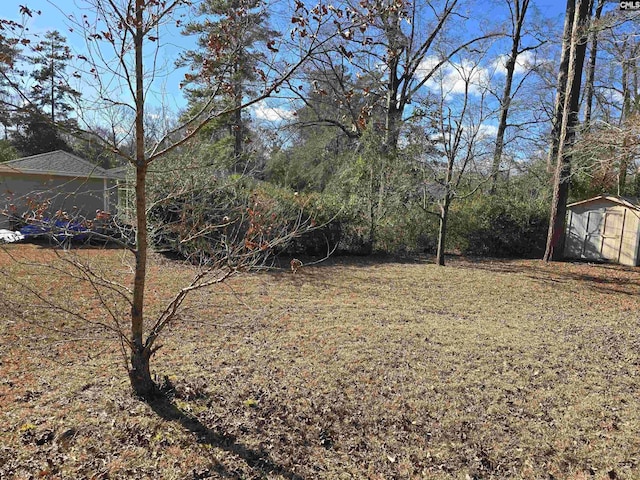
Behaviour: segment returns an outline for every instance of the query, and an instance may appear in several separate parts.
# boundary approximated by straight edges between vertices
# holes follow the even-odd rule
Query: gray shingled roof
[[[35,155],[5,162],[0,164],[0,171],[15,171],[20,173],[45,174],[89,178],[119,178],[118,176],[79,157],[70,153],[58,149],[57,151]]]
[[[124,165],[126,166],[122,166],[113,168],[106,170],[108,175],[111,175],[112,178],[120,179],[122,180],[126,179],[127,175],[128,172],[131,167],[128,165]]]

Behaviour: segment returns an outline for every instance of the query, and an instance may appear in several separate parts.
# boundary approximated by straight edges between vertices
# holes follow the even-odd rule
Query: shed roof
[[[120,178],[116,175],[77,156],[61,150],[56,151],[49,152],[0,163],[0,172],[7,172],[40,175],[54,175],[78,178],[90,178],[111,179]]]
[[[567,205],[567,209],[576,206],[583,205],[597,201],[604,200],[624,206],[628,208],[640,211],[640,199],[637,197],[626,197],[614,195],[604,194],[595,197],[572,203]]]

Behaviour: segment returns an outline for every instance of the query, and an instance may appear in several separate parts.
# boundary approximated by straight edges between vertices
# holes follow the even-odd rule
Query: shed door
[[[584,239],[582,247],[582,258],[593,260],[598,260],[602,258],[601,253],[602,237],[604,216],[602,211],[595,210],[587,212],[587,220],[584,232]]]
[[[616,211],[606,211],[605,216],[602,233],[602,257],[607,260],[618,262],[619,261],[622,238],[622,234],[624,225],[624,216],[622,212]]]

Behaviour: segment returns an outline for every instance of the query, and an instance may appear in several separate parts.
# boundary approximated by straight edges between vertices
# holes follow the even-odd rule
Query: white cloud
[[[424,78],[435,69],[440,61],[439,57],[433,56],[429,56],[422,60],[417,69],[416,74],[419,79],[423,79]]]
[[[533,52],[529,51],[526,51],[518,55],[514,71],[516,75],[525,73],[531,70],[535,66],[540,63],[536,58]],[[509,55],[500,55],[493,63],[496,73],[503,75],[506,75],[506,63]]]
[[[478,133],[477,137],[480,139],[485,139],[489,138],[490,139],[495,138],[498,130],[497,126],[489,124],[483,123],[478,128]]]
[[[611,104],[619,106],[619,108],[622,108],[624,101],[624,97],[622,93],[616,89],[611,87],[598,87],[599,94],[603,97]]]
[[[481,93],[482,89],[488,85],[489,81],[489,75],[486,69],[468,60],[463,60],[459,63],[453,62],[446,62],[438,69],[424,85],[430,90],[438,92],[442,89],[445,95],[452,94],[464,94],[467,87],[471,95],[477,95]],[[440,61],[437,57],[427,57],[420,64],[416,72],[419,79],[423,79],[437,68]]]
[[[294,116],[294,112],[285,108],[277,107],[271,107],[264,104],[259,104],[254,106],[252,110],[253,114],[256,118],[260,120],[264,120],[274,122],[288,120],[292,119]]]

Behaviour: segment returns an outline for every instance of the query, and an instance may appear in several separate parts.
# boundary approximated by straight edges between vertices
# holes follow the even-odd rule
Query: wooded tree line
[[[567,2],[564,34],[528,0],[495,0],[483,23],[479,5],[450,1],[381,2],[316,6],[316,13],[334,13],[330,26],[317,31],[318,47],[270,94],[271,100],[256,109],[243,104],[267,83],[267,73],[298,62],[290,36],[291,26],[304,36],[307,20],[293,15],[291,21],[260,1],[177,2],[171,12],[190,7],[189,18],[176,20],[182,34],[196,38],[196,48],[182,52],[176,66],[189,68],[182,85],[187,107],[169,112],[166,105],[154,104],[145,116],[147,141],[153,144],[174,128],[173,138],[180,135],[179,123],[206,120],[189,147],[197,143],[204,162],[302,193],[320,193],[333,217],[342,219],[346,250],[436,250],[441,264],[446,247],[474,251],[475,228],[456,218],[447,243],[450,207],[463,211],[479,201],[478,193],[494,203],[499,195],[507,205],[502,214],[521,224],[515,211],[533,194],[539,203],[525,218],[545,216],[552,181],[538,176],[542,150],[548,150],[549,172],[561,157],[565,164],[558,186],[568,187],[572,177],[576,198],[604,191],[622,194],[640,194],[640,176],[636,175],[633,128],[637,99],[636,20],[608,1]],[[23,34],[6,43],[2,95],[3,150],[5,159],[61,149],[75,152],[107,168],[125,163],[125,157],[109,152],[100,138],[131,154],[135,149],[135,131],[117,132],[113,125],[134,113],[111,99],[109,118],[88,118],[86,105],[95,100],[81,97],[79,77],[89,57],[84,53],[72,53],[64,36],[55,30],[33,39]],[[584,77],[568,85],[577,90],[569,109],[584,105],[582,116],[568,122],[566,136],[581,123],[581,134],[572,140],[561,138],[568,67],[582,69],[583,60],[571,58],[573,44],[589,56]],[[488,254],[512,254],[519,246],[479,245]],[[314,17],[313,7],[300,4],[298,9]],[[565,188],[558,204],[566,204],[570,192]],[[531,176],[531,182],[513,181],[515,176]],[[518,192],[515,186],[530,183],[527,192]],[[84,32],[96,44],[98,32]],[[289,52],[273,63],[281,47]],[[539,255],[539,249],[521,251],[526,255]],[[423,225],[407,233],[407,225]],[[573,173],[566,167],[576,162]]]
[[[109,289],[129,299],[130,332],[114,318],[120,340],[129,352],[129,370],[134,391],[146,397],[155,388],[148,365],[161,331],[174,320],[188,292],[219,283],[232,274],[262,262],[262,254],[297,238],[297,247],[303,249],[311,231],[319,231],[346,250],[359,253],[429,250],[443,266],[447,248],[475,254],[541,255],[547,237],[547,258],[557,258],[566,200],[603,191],[640,195],[636,161],[638,88],[636,18],[618,10],[616,1],[567,0],[564,33],[528,0],[497,0],[477,3],[454,0],[366,0],[311,4],[297,1],[289,8],[256,0],[84,0],[92,16],[77,12],[68,14],[69,31],[85,41],[73,54],[60,31],[33,37],[22,22],[0,20],[0,93],[7,158],[60,148],[70,149],[104,166],[128,165],[135,192],[132,210],[134,273],[131,289],[100,280],[92,283],[95,289]],[[181,290],[157,319],[145,320],[144,301],[148,249],[152,242],[198,258],[203,268],[193,284]],[[164,102],[159,81],[177,67],[187,69],[180,83],[187,105],[177,110]],[[177,30],[196,39],[193,47],[175,55],[170,66],[160,58]],[[24,6],[23,19],[38,14]]]

